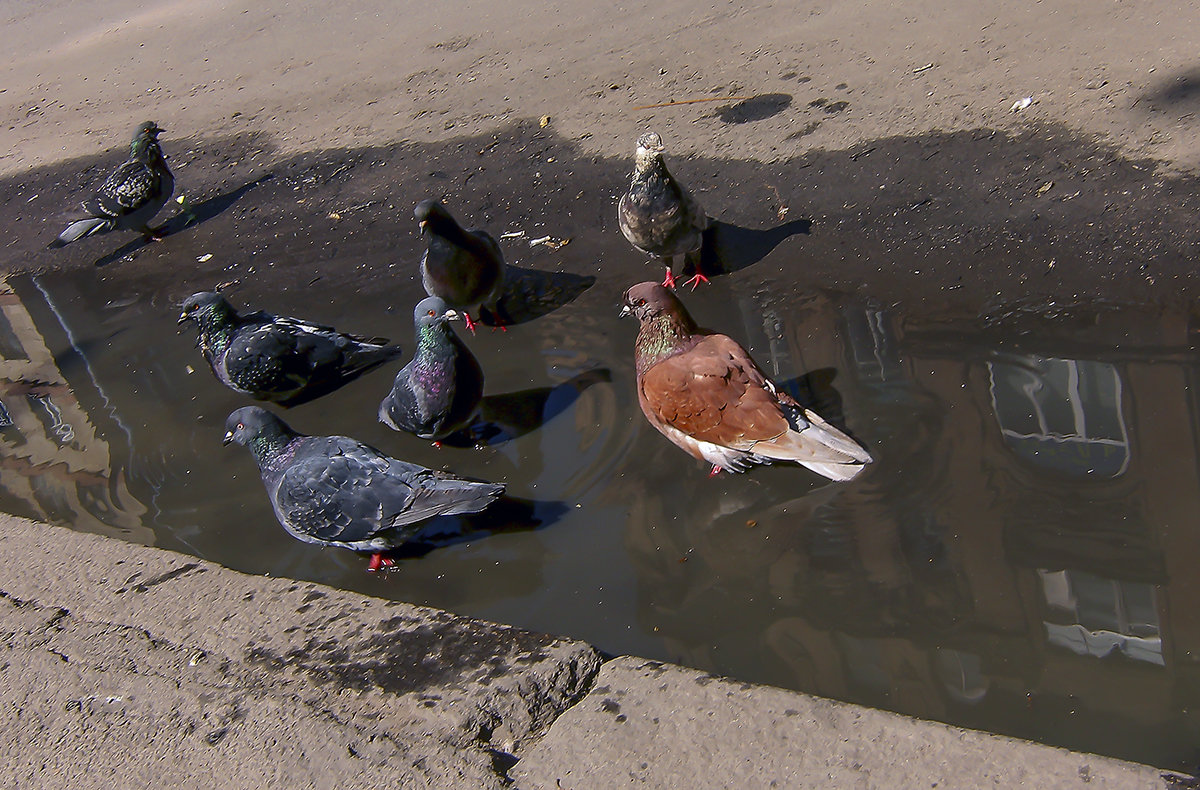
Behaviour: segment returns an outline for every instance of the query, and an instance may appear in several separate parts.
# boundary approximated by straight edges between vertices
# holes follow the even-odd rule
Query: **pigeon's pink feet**
[[[684,282],[684,285],[691,285],[691,289],[693,292],[700,283],[710,284],[710,280],[706,276],[699,272],[696,272],[693,277]]]
[[[389,569],[395,566],[396,562],[393,558],[384,556],[382,553],[376,552],[371,557],[367,569],[368,572],[378,572],[381,568]]]
[[[711,469],[708,476],[710,478],[716,477],[723,469],[718,465],[714,464]]]
[[[665,288],[673,290],[676,288],[676,279],[670,267],[668,265],[662,285]]]
[[[468,312],[464,310],[462,314],[464,318],[465,325],[472,335],[475,335],[477,323],[472,319]]]

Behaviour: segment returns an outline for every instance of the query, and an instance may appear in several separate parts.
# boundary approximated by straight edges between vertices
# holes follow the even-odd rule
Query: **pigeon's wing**
[[[291,317],[281,316],[271,316],[262,312],[262,315],[278,326],[290,328],[299,334],[326,338],[336,344],[350,345],[359,344],[370,346],[383,346],[389,343],[388,338],[362,336],[339,331],[335,328]]]
[[[341,452],[335,449],[331,452],[314,451],[298,459],[283,473],[275,493],[274,503],[278,516],[291,531],[320,541],[348,543],[369,540],[380,532],[393,526],[387,512],[406,489],[401,482],[390,478],[388,459],[376,453],[365,453],[360,450]],[[411,500],[412,492],[410,487],[406,492]]]
[[[715,334],[706,336],[689,350],[666,359],[647,370],[640,382],[640,394],[644,404],[662,423],[698,440],[725,447],[748,450],[757,442],[769,441],[789,431],[789,422],[771,384],[746,351],[728,336]]]
[[[93,216],[112,218],[119,218],[129,214],[150,203],[161,193],[162,183],[160,175],[146,163],[131,160],[122,164],[105,180],[96,194],[83,203],[83,209]]]
[[[333,342],[323,336],[301,333],[286,325],[272,322],[253,327],[248,327],[236,335],[225,354],[225,370],[231,381],[246,390],[285,393],[309,384],[314,372],[320,365],[338,357],[341,353]]]
[[[380,419],[398,430],[417,432],[426,429],[421,413],[421,409],[409,377],[409,370],[407,365],[395,378],[391,391],[381,404]]]

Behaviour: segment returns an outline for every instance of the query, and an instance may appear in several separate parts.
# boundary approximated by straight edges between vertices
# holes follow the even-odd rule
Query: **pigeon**
[[[81,204],[88,217],[71,223],[48,247],[59,248],[86,236],[106,233],[115,229],[139,230],[146,240],[162,240],[148,224],[168,201],[174,190],[174,179],[157,140],[158,134],[164,131],[154,122],[148,121],[139,125],[132,140],[129,159],[112,172],[100,187],[98,192]]]
[[[462,312],[467,327],[474,335],[476,323],[468,312],[481,305],[495,313],[495,304],[502,291],[505,264],[498,244],[488,233],[479,229],[463,229],[440,203],[434,200],[424,200],[416,206],[414,215],[428,243],[421,264],[423,286],[428,295],[440,297],[452,308]]]
[[[675,295],[659,283],[647,282],[633,286],[625,293],[621,315],[635,315],[641,323],[635,349],[638,401],[650,425],[687,452],[712,464],[712,476],[723,470],[740,473],[755,464],[792,461],[837,482],[854,479],[873,458],[860,445],[812,411],[802,406],[768,379],[746,350],[728,336],[699,329]]]
[[[421,438],[438,441],[469,425],[478,412],[483,392],[483,372],[478,362],[448,324],[459,317],[440,297],[430,296],[418,303],[414,311],[416,346],[413,358],[396,376],[391,391],[379,405],[379,420],[395,430],[412,433]]]
[[[480,512],[504,493],[504,485],[465,479],[386,456],[370,446],[344,436],[310,436],[298,434],[274,414],[258,406],[246,406],[229,414],[223,444],[234,442],[248,447],[255,460],[277,518],[287,532],[300,541],[372,553],[368,571],[394,565],[394,560],[382,553],[403,543],[419,533],[425,520],[438,516]]]
[[[259,400],[271,401],[287,407],[306,402],[334,390],[372,369],[400,355],[401,348],[382,339],[370,339],[348,334],[293,318],[275,316],[261,311],[240,315],[222,295],[214,292],[192,294],[183,304],[179,322],[194,321],[199,329],[199,346],[218,380],[235,391]]]
[[[665,261],[666,271],[663,286],[674,289],[677,281],[671,267],[676,259],[682,257],[685,263],[691,262],[696,274],[684,283],[691,284],[693,289],[700,283],[710,281],[700,270],[700,254],[704,233],[709,227],[710,219],[692,195],[669,172],[661,156],[665,148],[659,135],[651,131],[641,135],[637,142],[635,168],[629,189],[620,199],[618,205],[618,223],[624,237],[641,251]]]

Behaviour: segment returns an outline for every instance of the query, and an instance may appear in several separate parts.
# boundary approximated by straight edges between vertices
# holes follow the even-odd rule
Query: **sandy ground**
[[[1049,120],[1114,143],[1131,154],[1159,158],[1190,169],[1200,164],[1194,113],[1200,102],[1200,64],[1194,45],[1200,10],[1194,3],[1052,0],[971,4],[862,0],[697,5],[675,1],[611,5],[580,2],[358,3],[346,6],[194,0],[148,3],[119,0],[98,6],[75,2],[14,0],[1,6],[8,55],[0,79],[0,122],[6,130],[0,175],[122,145],[136,122],[153,117],[175,137],[265,134],[286,154],[328,147],[353,147],[399,140],[430,141],[484,133],[520,118],[550,117],[559,133],[602,155],[627,153],[639,129],[653,124],[676,153],[773,160],[811,149],[839,149],[880,137],[979,128],[1017,129]],[[719,101],[643,111],[642,105],[719,96],[766,97],[741,109]],[[1036,103],[1020,113],[1009,108],[1027,95]]]

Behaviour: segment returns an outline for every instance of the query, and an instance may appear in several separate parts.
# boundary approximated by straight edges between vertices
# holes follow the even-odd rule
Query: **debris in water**
[[[1032,96],[1028,96],[1018,100],[1014,103],[1010,109],[1013,112],[1018,112],[1026,109],[1034,103],[1034,100]]]
[[[197,258],[197,261],[203,263],[208,261],[212,259],[214,255],[210,253],[205,253]]]

